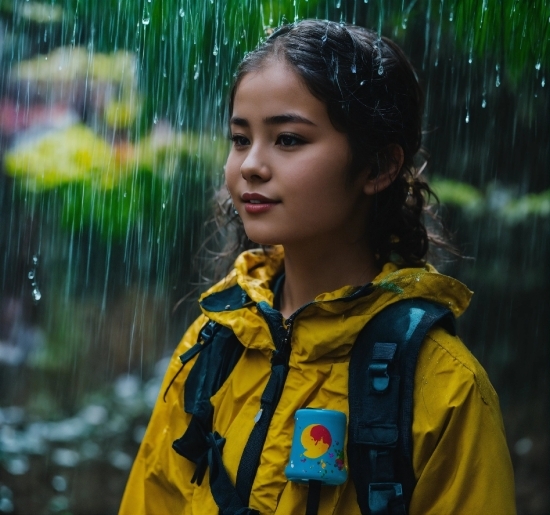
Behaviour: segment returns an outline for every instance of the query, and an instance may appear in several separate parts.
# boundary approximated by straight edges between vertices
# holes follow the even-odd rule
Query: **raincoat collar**
[[[293,350],[305,361],[318,358],[326,354],[335,355],[348,352],[358,333],[369,320],[386,306],[401,299],[422,298],[443,304],[451,310],[456,317],[460,316],[468,306],[472,294],[465,285],[450,277],[440,274],[430,265],[417,268],[401,268],[392,263],[387,263],[377,277],[370,283],[361,287],[345,286],[334,291],[321,294],[314,301],[302,308],[293,323]],[[199,300],[202,311],[211,319],[233,330],[238,339],[247,347],[272,351],[274,346],[263,312],[273,306],[274,295],[272,290],[275,280],[283,273],[284,255],[281,247],[275,247],[269,250],[254,250],[245,252],[237,258],[234,269],[226,278],[206,291]]]

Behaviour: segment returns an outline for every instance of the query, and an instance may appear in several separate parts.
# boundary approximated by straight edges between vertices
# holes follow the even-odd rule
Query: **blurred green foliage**
[[[430,181],[430,185],[438,197],[441,204],[460,209],[465,216],[475,217],[485,215],[489,211],[504,222],[512,224],[528,223],[534,217],[550,219],[550,189],[537,194],[520,195],[497,183],[493,183],[483,192],[467,183],[449,179],[436,178]]]

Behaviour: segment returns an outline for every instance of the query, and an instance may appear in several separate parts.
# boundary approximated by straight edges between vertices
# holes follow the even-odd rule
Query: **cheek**
[[[240,162],[231,154],[227,158],[226,164],[224,168],[224,172],[225,182],[232,196],[233,196],[233,190],[235,186],[241,177],[240,170]]]

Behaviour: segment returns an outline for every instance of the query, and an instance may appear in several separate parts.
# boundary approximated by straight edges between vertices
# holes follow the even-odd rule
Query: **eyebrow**
[[[300,123],[308,125],[317,125],[310,120],[304,117],[297,114],[291,113],[286,113],[284,114],[271,116],[263,119],[263,122],[268,125],[279,125],[289,123]],[[242,127],[249,127],[249,123],[247,119],[236,117],[232,117],[230,120],[230,125],[234,125]]]

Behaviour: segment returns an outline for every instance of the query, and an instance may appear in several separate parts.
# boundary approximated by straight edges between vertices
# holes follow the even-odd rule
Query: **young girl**
[[[245,58],[238,69],[229,104],[232,145],[225,168],[226,185],[232,202],[231,217],[236,212],[249,240],[262,247],[242,252],[228,276],[203,294],[199,300],[203,313],[189,329],[175,352],[126,489],[120,513],[124,515],[201,514],[304,514],[309,487],[288,481],[284,472],[288,463],[297,410],[308,407],[336,410],[348,415],[348,385],[350,352],[359,332],[384,308],[401,300],[420,298],[448,307],[456,317],[467,308],[472,293],[455,279],[438,274],[425,260],[430,237],[421,219],[430,189],[420,177],[417,159],[421,143],[422,94],[412,67],[396,44],[361,27],[311,20],[283,26]],[[412,437],[414,486],[407,511],[411,514],[507,514],[515,512],[512,470],[497,397],[483,369],[458,338],[441,327],[432,328],[422,343],[414,375]],[[198,427],[184,410],[186,382],[197,358],[182,366],[179,356],[198,343],[203,343],[208,328],[220,327],[236,337],[241,351],[231,372],[211,399],[211,428]],[[220,500],[228,498],[218,485],[225,480],[234,486],[248,441],[264,415],[266,388],[275,371],[273,362],[281,349],[288,349],[280,386],[281,392],[260,441],[261,455],[253,471],[251,489],[220,506]],[[322,486],[318,514],[356,515],[360,513],[354,482],[348,479],[342,486]],[[191,462],[171,447],[183,435],[199,431],[209,448]]]

